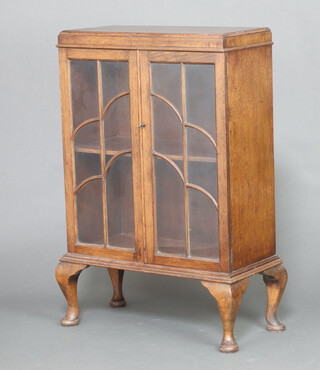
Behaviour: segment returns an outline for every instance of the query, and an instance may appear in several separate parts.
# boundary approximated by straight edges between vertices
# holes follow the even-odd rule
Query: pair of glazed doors
[[[225,193],[223,189],[225,176],[224,156],[225,140],[223,132],[224,118],[224,55],[217,53],[160,51],[61,49],[61,74],[67,78],[61,80],[62,90],[68,93],[62,99],[63,110],[69,113],[64,117],[65,151],[71,153],[71,163],[65,163],[72,174],[72,193],[67,191],[67,203],[72,204],[69,211],[74,238],[72,252],[149,263],[202,269],[219,270],[221,256],[224,252],[220,228],[225,222],[221,209]]]

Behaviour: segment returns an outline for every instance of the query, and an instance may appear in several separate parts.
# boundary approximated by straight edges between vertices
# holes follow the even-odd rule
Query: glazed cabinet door
[[[141,256],[141,235],[138,227],[141,217],[141,196],[139,192],[140,172],[138,114],[137,53],[127,51],[69,50],[61,50],[61,77],[66,180],[69,252],[91,254],[123,259],[136,260]]]
[[[144,125],[144,155],[146,207],[146,220],[148,255],[147,259],[150,263],[216,270],[220,270],[220,258],[224,251],[220,247],[219,224],[223,225],[223,219],[219,214],[218,163],[217,104],[223,101],[223,96],[217,96],[217,85],[223,81],[217,77],[217,69],[223,69],[223,60],[215,53],[158,52],[141,52],[142,99],[143,105],[142,118]]]

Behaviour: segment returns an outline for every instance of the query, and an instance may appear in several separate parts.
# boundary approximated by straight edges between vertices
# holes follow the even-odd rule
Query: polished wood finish
[[[59,285],[67,301],[68,305],[68,311],[66,315],[61,320],[61,325],[66,326],[71,326],[79,324],[79,315],[80,313],[77,296],[77,284],[80,273],[89,266],[87,265],[67,263],[59,263],[56,269],[56,278]]]
[[[283,265],[280,265],[269,269],[262,272],[264,282],[265,282],[267,290],[268,301],[266,313],[267,329],[271,331],[281,331],[285,330],[286,326],[279,320],[277,314],[277,310],[285,288],[286,286],[288,275],[287,277],[287,272]]]
[[[60,261],[69,263],[85,264],[109,268],[109,267],[131,271],[140,271],[140,272],[156,274],[172,276],[223,283],[230,284],[259,273],[267,269],[281,264],[283,262],[277,256],[273,256],[267,259],[260,261],[253,266],[247,266],[230,274],[217,272],[210,270],[197,269],[196,266],[194,268],[180,267],[144,263],[144,262],[129,261],[125,259],[121,260],[114,257],[107,257],[107,251],[102,248],[97,248],[83,247],[80,249],[77,248],[77,253],[68,253],[61,257]],[[200,260],[198,264],[202,264]]]
[[[239,348],[236,341],[234,337],[233,331],[234,325],[242,297],[246,290],[250,280],[249,279],[245,279],[232,284],[225,284],[202,281],[202,285],[208,289],[210,293],[217,301],[223,325],[223,336],[222,341],[220,347],[220,352],[236,352]]]
[[[126,305],[126,302],[123,296],[122,289],[122,284],[123,280],[124,270],[120,270],[111,268],[107,268],[112,282],[113,290],[113,296],[110,302],[109,301],[110,306],[115,307],[122,307]]]
[[[202,50],[212,52],[224,52],[232,49],[239,48],[254,47],[258,45],[272,43],[271,33],[268,28],[247,28],[225,27],[155,27],[146,26],[133,27],[111,26],[107,27],[77,30],[64,31],[60,33],[58,46],[72,48],[88,48],[99,49],[103,48],[124,49],[155,50],[192,50],[190,51]]]
[[[275,232],[273,140],[271,46],[246,50],[234,51],[227,54],[228,71],[228,93],[229,164],[231,239],[233,259],[231,268],[235,270],[275,254]]]
[[[63,325],[77,325],[79,312],[76,293],[77,279],[83,268],[90,265],[108,268],[114,292],[110,305],[116,307],[125,306],[122,290],[123,271],[127,270],[196,279],[200,281],[217,300],[224,327],[224,334],[220,350],[230,353],[238,348],[233,336],[233,328],[239,306],[250,276],[261,273],[267,286],[268,295],[267,322],[269,330],[283,330],[284,326],[278,319],[276,313],[286,282],[286,274],[282,262],[275,253],[273,140],[272,123],[272,88],[271,33],[268,28],[174,27],[136,27],[110,26],[91,29],[64,31],[59,34],[60,73],[68,249],[57,268],[57,279],[69,305],[68,313],[62,321]],[[206,81],[202,80],[200,89],[188,100],[188,90],[194,83],[188,82],[186,72],[189,65],[212,66],[212,97],[205,96],[201,89]],[[157,64],[179,67],[178,80],[171,80],[163,73],[159,79],[162,93],[154,90],[153,67]],[[199,111],[203,101],[209,101],[209,107],[214,106],[214,114],[209,108],[204,114],[208,126],[189,118],[190,111]],[[200,193],[202,198],[192,210],[191,192]],[[201,176],[210,178],[214,184],[208,190],[201,182]],[[73,95],[73,83],[83,92],[76,99]],[[72,67],[85,62],[84,75]],[[202,170],[190,181],[189,174],[194,168]],[[158,119],[156,124],[154,99],[162,103],[157,107]],[[162,165],[157,177],[155,161],[161,161]],[[192,231],[191,220],[195,216],[197,229]],[[113,64],[109,69],[103,69],[104,63]],[[189,134],[197,131],[198,139]],[[203,199],[211,205],[205,208]],[[170,168],[172,172],[165,172],[165,166]],[[119,75],[119,70],[127,72]]]

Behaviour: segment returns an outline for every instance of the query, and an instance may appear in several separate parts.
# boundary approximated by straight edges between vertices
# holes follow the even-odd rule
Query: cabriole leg
[[[59,285],[67,301],[68,305],[68,311],[64,318],[61,319],[61,324],[64,326],[71,326],[79,324],[79,313],[80,313],[77,296],[77,283],[80,273],[89,266],[85,265],[68,263],[59,263],[56,269],[56,278]]]
[[[115,307],[122,307],[126,305],[126,302],[123,296],[122,289],[122,284],[123,280],[124,270],[115,269],[111,268],[107,268],[112,282],[113,290],[113,296],[110,302],[109,301],[110,306]]]
[[[210,282],[202,281],[202,285],[208,289],[211,294],[217,301],[223,325],[223,329],[224,331],[222,341],[220,347],[220,351],[225,352],[235,352],[239,349],[236,341],[234,337],[233,330],[235,321],[242,298],[242,297],[246,290],[249,283],[249,279],[245,279],[238,282],[231,284],[227,284]]]
[[[287,282],[287,272],[283,265],[281,265],[271,268],[261,273],[263,275],[263,279],[266,285],[267,290],[267,294],[268,300],[266,313],[267,329],[271,331],[281,331],[285,330],[285,325],[278,319],[277,314],[277,310],[282,296]]]

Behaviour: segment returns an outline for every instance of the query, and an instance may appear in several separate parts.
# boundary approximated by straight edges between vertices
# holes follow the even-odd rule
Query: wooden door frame
[[[144,241],[143,230],[141,226],[143,218],[142,209],[141,173],[140,142],[140,133],[138,126],[140,118],[139,77],[138,62],[137,58],[138,52],[125,50],[97,50],[59,48],[60,64],[60,82],[62,114],[63,142],[66,204],[68,252],[99,256],[107,258],[113,258],[134,261],[142,261],[143,257]],[[77,231],[76,200],[74,195],[75,185],[75,168],[73,144],[72,106],[71,97],[70,60],[120,61],[128,62],[130,101],[131,133],[132,167],[133,185],[135,252],[130,249],[97,246],[93,244],[77,243]],[[101,81],[99,75],[98,70],[98,90],[101,89]],[[104,219],[104,232],[106,232],[106,222]],[[100,107],[99,117],[101,117],[101,105]],[[104,140],[100,132],[100,139]],[[106,217],[105,211],[102,217]],[[102,187],[104,183],[102,179]],[[106,204],[102,206],[106,208]],[[100,121],[100,128],[102,124]]]

